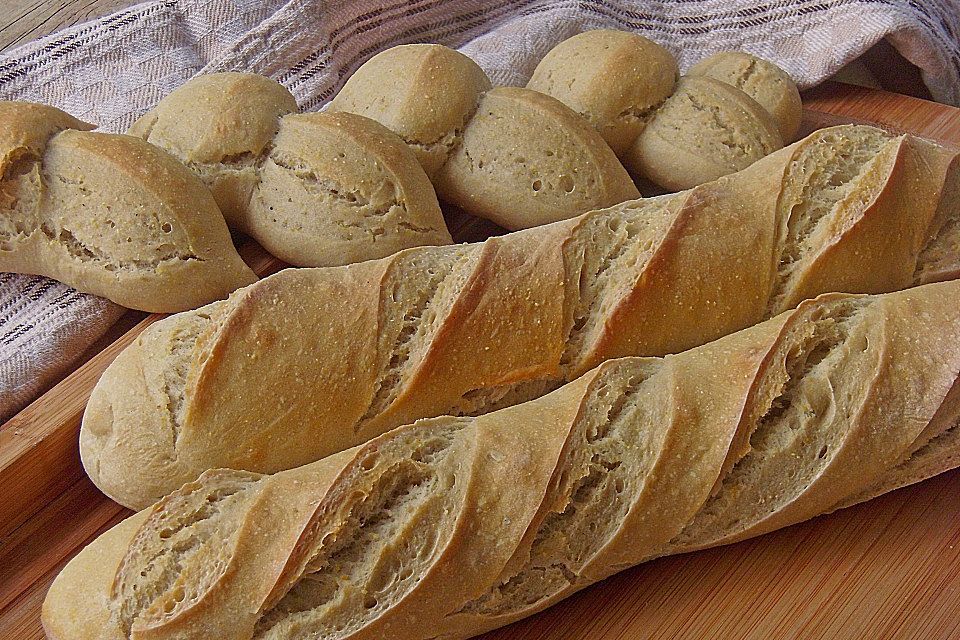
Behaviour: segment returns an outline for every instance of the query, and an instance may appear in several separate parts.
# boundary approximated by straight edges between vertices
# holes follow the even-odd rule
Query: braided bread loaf
[[[43,623],[51,640],[206,638],[277,640],[308,638],[463,639],[526,617],[619,570],[654,558],[729,543],[784,527],[960,465],[960,280],[875,297],[829,294],[741,332],[675,356],[611,360],[543,398],[479,417],[444,417],[420,421],[313,464],[270,476],[227,470],[213,470],[102,536],[70,563],[53,584],[44,603]]]
[[[801,105],[798,89],[787,74],[772,63],[742,52],[725,52],[710,57],[695,65],[677,86],[678,67],[668,50],[637,34],[613,30],[591,30],[558,43],[539,63],[526,87],[554,96],[593,124],[633,175],[650,180],[668,190],[686,189],[740,170],[794,139],[800,123]]]
[[[79,446],[86,472],[105,493],[124,505],[143,507],[209,468],[226,467],[272,472],[310,462],[422,417],[446,414],[476,415],[538,397],[611,357],[675,353],[749,326],[826,291],[883,292],[960,274],[960,219],[957,154],[910,136],[893,136],[871,127],[847,126],[822,130],[738,173],[683,193],[632,202],[537,229],[496,237],[480,244],[410,250],[385,259],[340,268],[284,271],[236,293],[230,300],[158,322],[116,358],[94,389],[83,419]]]
[[[470,58],[440,45],[405,45],[386,50],[359,67],[324,113],[293,116],[297,105],[287,90],[273,80],[251,74],[225,73],[197,77],[173,92],[133,125],[130,132],[171,152],[196,171],[210,186],[230,225],[253,236],[274,255],[299,266],[331,266],[388,255],[402,248],[451,243],[430,180],[443,200],[510,228],[535,226],[640,196],[635,185],[601,137],[575,113],[556,100],[533,91],[511,88],[492,89],[488,77]]]
[[[200,182],[173,157],[133,137],[93,132],[92,127],[53,107],[20,102],[0,102],[0,271],[47,275],[85,292],[96,294],[128,307],[153,312],[183,311],[226,297],[232,291],[257,280],[233,247],[226,225],[213,199]]]
[[[182,85],[134,123],[129,132],[173,154],[199,175],[212,192],[231,228],[252,235],[267,251],[291,264],[302,266],[331,266],[383,257],[409,247],[451,243],[433,187],[411,151],[399,138],[375,121],[357,115],[322,113],[297,114],[293,96],[277,82],[256,74],[224,73],[200,76]]]

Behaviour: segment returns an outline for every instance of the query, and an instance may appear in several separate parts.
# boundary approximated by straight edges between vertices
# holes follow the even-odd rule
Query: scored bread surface
[[[296,266],[333,266],[384,257],[404,248],[452,243],[433,188],[414,154],[396,135],[372,119],[348,113],[298,113],[294,98],[283,86],[268,78],[250,73],[220,73],[199,76],[178,88],[134,124],[129,132],[169,151],[193,170],[211,190],[232,229],[251,235],[272,254]]]
[[[605,142],[586,121],[556,99],[531,90],[513,87],[498,87],[484,94],[475,113],[466,126],[460,143],[438,173],[435,182],[439,198],[456,204],[471,213],[491,220],[509,229],[527,228],[570,218],[573,214],[634,199],[640,195],[631,179]]]
[[[616,204],[640,195],[628,174],[598,131],[563,102],[534,90],[512,87],[492,87],[484,71],[468,57],[443,45],[400,45],[377,54],[356,71],[329,105],[331,111],[347,111],[373,118],[400,136],[414,152],[435,185],[440,199],[510,229],[526,228],[572,217],[589,210]]]
[[[743,52],[721,52],[698,63],[680,80],[676,61],[668,50],[641,36],[613,30],[589,30],[560,42],[542,58],[526,87],[553,96],[583,116],[601,135],[632,174],[670,191],[690,188],[739,170],[793,140],[800,124],[801,106],[799,91],[788,74],[772,63]]]
[[[868,126],[824,129],[743,171],[684,193],[631,202],[544,227],[490,239],[484,243],[403,251],[387,259],[334,268],[284,271],[234,294],[229,300],[158,322],[119,355],[97,384],[84,416],[79,445],[85,469],[101,490],[125,505],[143,507],[209,468],[230,467],[272,473],[354,446],[401,424],[437,414],[476,415],[538,397],[612,357],[676,353],[759,322],[826,291],[881,292],[958,276],[956,154],[908,136],[893,136]]]
[[[134,137],[88,131],[93,128],[54,108],[25,102],[0,102],[0,270],[49,276],[82,291],[102,296],[127,307],[154,312],[174,312],[189,309],[223,298],[236,289],[254,282],[257,278],[237,254],[220,211],[204,185],[171,155]]]
[[[687,71],[687,76],[706,76],[714,78],[740,89],[752,98],[774,117],[778,124],[779,133],[785,142],[792,142],[799,128],[802,116],[802,103],[797,87],[788,74],[775,64],[747,53],[736,51],[728,51],[709,56],[696,64]]]
[[[635,173],[646,177],[662,187],[673,191],[690,188],[743,169],[784,146],[774,118],[747,94],[737,88],[709,77],[693,77],[682,78],[674,92],[663,104],[623,156],[624,163]]]
[[[876,296],[827,294],[755,326],[675,356],[613,359],[540,399],[480,416],[425,419],[310,465],[269,476],[226,470],[210,471],[87,548],[57,577],[44,606],[44,624],[54,638],[205,638],[292,640],[305,637],[425,640],[467,638],[535,613],[580,589],[625,568],[661,556],[725,544],[771,531],[941,472],[958,464],[960,397],[960,280]],[[75,621],[79,600],[91,603]]]

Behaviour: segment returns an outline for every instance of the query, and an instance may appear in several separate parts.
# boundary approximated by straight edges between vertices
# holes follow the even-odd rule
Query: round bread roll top
[[[614,30],[592,30],[574,36],[562,42],[548,52],[538,65],[526,87],[555,97],[587,119],[598,131],[619,157],[626,151],[643,129],[653,112],[673,91],[678,75],[677,63],[669,51],[652,41],[637,34]]]
[[[286,88],[269,78],[249,73],[227,72],[197,76],[175,90],[131,126],[129,133],[160,147],[171,153],[196,172],[212,192],[217,203],[231,228],[245,231],[245,208],[257,180],[256,162],[278,131],[280,117],[297,110],[296,101]]]
[[[286,115],[283,119],[271,150],[261,169],[260,181],[250,203],[250,215],[247,225],[268,251],[285,261],[302,266],[330,266],[383,257],[412,246],[447,244],[451,242],[433,187],[413,153],[400,138],[375,121],[355,114],[324,112]]]
[[[330,104],[329,110],[351,112],[376,120],[401,137],[412,149],[429,176],[433,177],[458,143],[464,126],[476,109],[482,93],[491,88],[490,80],[479,66],[470,58],[448,47],[432,44],[414,44],[393,47],[376,55],[365,63],[353,74]]]
[[[464,131],[462,142],[434,181],[441,199],[454,202],[469,212],[489,219],[509,229],[525,228],[565,219],[586,211],[611,205],[639,197],[639,193],[631,179],[610,148],[595,129],[575,112],[555,98],[525,88],[499,87],[486,93]]]
[[[676,91],[662,106],[624,157],[625,164],[634,172],[643,175],[661,187],[675,191],[690,188],[740,170],[783,146],[775,120],[764,108],[742,91],[733,86],[708,77],[697,76],[682,78]]]
[[[156,107],[139,118],[131,127],[129,132],[169,151],[186,163],[218,163],[235,159],[246,155],[255,156],[261,154],[277,133],[279,117],[297,110],[296,101],[286,88],[268,77],[250,73],[224,72],[195,77],[166,96]]]
[[[746,93],[771,114],[778,124],[778,130],[785,144],[791,142],[797,134],[802,116],[802,105],[798,88],[790,76],[778,66],[763,59],[744,52],[731,51],[718,53],[702,60],[689,69],[687,76],[707,76],[737,87]]]
[[[200,181],[176,159],[154,146],[131,136],[86,131],[90,127],[55,109],[22,103],[0,103],[0,142],[5,159],[15,159],[6,165],[0,184],[0,270],[51,276],[80,290],[104,296],[124,306],[153,312],[172,312],[194,308],[222,297],[257,279],[233,248],[227,228],[213,198]]]

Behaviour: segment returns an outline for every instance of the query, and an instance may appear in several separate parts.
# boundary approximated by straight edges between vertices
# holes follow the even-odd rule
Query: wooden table
[[[0,0],[0,52],[28,41],[57,31],[63,28],[109,14],[135,4],[140,0]]]

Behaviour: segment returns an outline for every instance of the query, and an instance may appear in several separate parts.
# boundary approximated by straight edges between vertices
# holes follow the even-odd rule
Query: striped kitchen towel
[[[779,63],[805,88],[822,81],[885,36],[919,69],[936,100],[960,105],[960,0],[788,0],[760,2],[733,0],[379,0],[344,2],[295,0],[154,0],[0,54],[0,98],[50,103],[111,131],[121,131],[164,95],[197,73],[228,70],[254,71],[274,77],[290,89],[305,110],[325,104],[359,65],[380,50],[402,43],[437,42],[453,46],[474,58],[497,84],[523,84],[542,55],[559,41],[589,28],[613,28],[638,32],[671,49],[684,69],[706,55],[725,49],[742,49]],[[71,366],[75,359],[113,323],[122,311],[115,305],[40,278],[0,274],[0,420],[6,419]],[[0,210],[0,240],[5,230]]]

